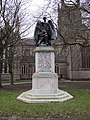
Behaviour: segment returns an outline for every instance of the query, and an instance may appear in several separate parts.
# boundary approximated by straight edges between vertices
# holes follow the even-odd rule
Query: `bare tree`
[[[51,18],[56,27],[58,34],[58,35],[60,38],[62,42],[62,44],[72,45],[76,45],[77,44],[85,47],[89,46],[89,40],[90,42],[89,38],[90,40],[89,36],[90,26],[90,7],[89,7],[90,5],[89,0],[84,1],[86,2],[83,2],[83,4],[81,0],[72,1],[74,0],[50,0],[48,1],[49,5],[46,11],[46,15],[50,18]],[[58,19],[58,17],[60,13],[63,14],[59,17],[62,17],[62,19],[60,18]],[[61,32],[59,27],[62,27],[63,29]],[[64,32],[63,34],[63,30],[67,30]],[[63,17],[63,16],[65,16],[64,20]],[[57,20],[58,20],[58,24],[57,25]],[[86,34],[88,35],[83,35]],[[68,40],[69,39],[71,40]]]
[[[17,43],[20,38],[19,33],[19,18],[18,20],[19,16],[18,18],[19,9],[21,2],[22,1],[17,2],[17,0],[2,0],[0,4],[1,8],[0,13],[1,13],[0,15],[1,19],[0,24],[0,59],[1,57],[0,62],[0,86],[2,86],[1,83],[1,76],[3,65],[3,58],[5,58],[4,65],[5,69],[7,69],[8,60],[7,60],[9,56],[8,55],[8,49],[12,47]]]

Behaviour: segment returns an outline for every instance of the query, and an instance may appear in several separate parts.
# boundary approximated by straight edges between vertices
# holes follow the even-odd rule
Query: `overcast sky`
[[[27,25],[29,26],[33,26],[29,28],[25,34],[24,38],[25,37],[33,37],[34,33],[35,26],[36,22],[38,19],[38,17],[41,21],[44,15],[45,16],[49,18],[47,19],[51,19],[55,22],[57,22],[57,6],[58,2],[55,1],[57,0],[24,0],[25,4],[22,11],[23,11],[23,15],[24,14],[26,19],[25,19],[23,23],[25,25],[21,25],[24,27],[22,27],[23,29],[27,27]],[[56,8],[54,9],[51,8]],[[72,0],[74,1],[76,0]],[[83,1],[85,0],[81,0]]]
[[[38,19],[42,20],[43,16],[46,16],[48,20],[49,19],[54,19],[55,20],[56,19],[55,16],[56,18],[55,13],[56,12],[55,9],[53,13],[52,10],[52,8],[51,10],[53,3],[54,0],[26,0],[25,5],[22,9],[23,13],[24,14],[26,19],[22,22],[21,21],[21,25],[22,27],[23,25],[22,30],[26,28],[28,24],[29,27],[31,24],[32,28],[31,26],[24,35],[26,35],[22,37],[33,37],[34,33],[34,29],[35,29],[36,22]],[[51,3],[51,4],[48,3],[52,2]]]

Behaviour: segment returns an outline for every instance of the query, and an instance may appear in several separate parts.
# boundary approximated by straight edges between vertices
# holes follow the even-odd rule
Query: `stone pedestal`
[[[32,87],[32,94],[35,95],[45,95],[50,94],[48,95],[56,94],[57,93],[58,83],[57,85],[58,81],[57,82],[58,79],[57,74],[49,72],[43,72],[39,73],[34,73],[33,77],[31,78],[33,78]]]
[[[43,103],[50,102],[62,102],[69,99],[73,98],[73,96],[72,96],[68,93],[64,91],[58,89],[58,77],[56,73],[55,72],[55,62],[54,49],[53,47],[45,46],[39,46],[41,47],[36,47],[35,52],[35,68],[36,66],[35,70],[36,70],[32,77],[32,90],[30,90],[21,94],[21,95],[16,98],[24,102],[29,103],[40,103],[45,102]]]

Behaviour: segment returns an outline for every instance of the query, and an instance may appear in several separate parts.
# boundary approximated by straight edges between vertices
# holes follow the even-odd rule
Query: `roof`
[[[28,46],[32,45],[35,46],[35,42],[33,38],[25,38],[21,39],[21,44],[24,45],[30,45]],[[60,40],[53,40],[51,41],[52,45],[55,44],[60,43]]]

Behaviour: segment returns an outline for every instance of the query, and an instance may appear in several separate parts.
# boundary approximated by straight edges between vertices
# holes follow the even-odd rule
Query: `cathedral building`
[[[90,31],[86,25],[82,22],[82,16],[81,12],[79,8],[80,8],[80,0],[77,0],[76,5],[65,3],[64,0],[61,0],[61,7],[58,7],[58,23],[59,39],[61,40],[61,44],[65,44],[64,45],[62,48],[62,53],[61,51],[62,56],[63,57],[59,59],[65,58],[64,60],[65,62],[63,63],[67,63],[65,68],[67,72],[66,73],[67,78],[72,79],[90,79],[90,50],[90,46],[86,47],[85,46],[89,44],[90,38]],[[62,71],[61,74],[63,74]],[[62,68],[61,66],[60,68]]]
[[[57,40],[52,41],[52,46],[54,47],[55,51],[55,71],[58,75],[59,79],[63,78],[64,79],[68,79],[75,80],[75,79],[79,80],[90,79],[90,47],[83,47],[90,39],[90,32],[87,27],[83,22],[82,24],[82,18],[80,9],[78,9],[76,8],[80,6],[79,0],[76,2],[77,6],[70,4],[68,4],[64,3],[64,0],[61,0],[61,4],[60,8],[58,5],[58,36]],[[35,43],[34,39],[24,38],[25,39],[21,39],[16,48],[14,58],[15,56],[13,70],[14,75],[14,79],[31,79],[33,74],[35,71],[35,55],[34,51],[35,47]],[[2,79],[5,79],[10,77],[8,72],[6,73],[2,73]]]

